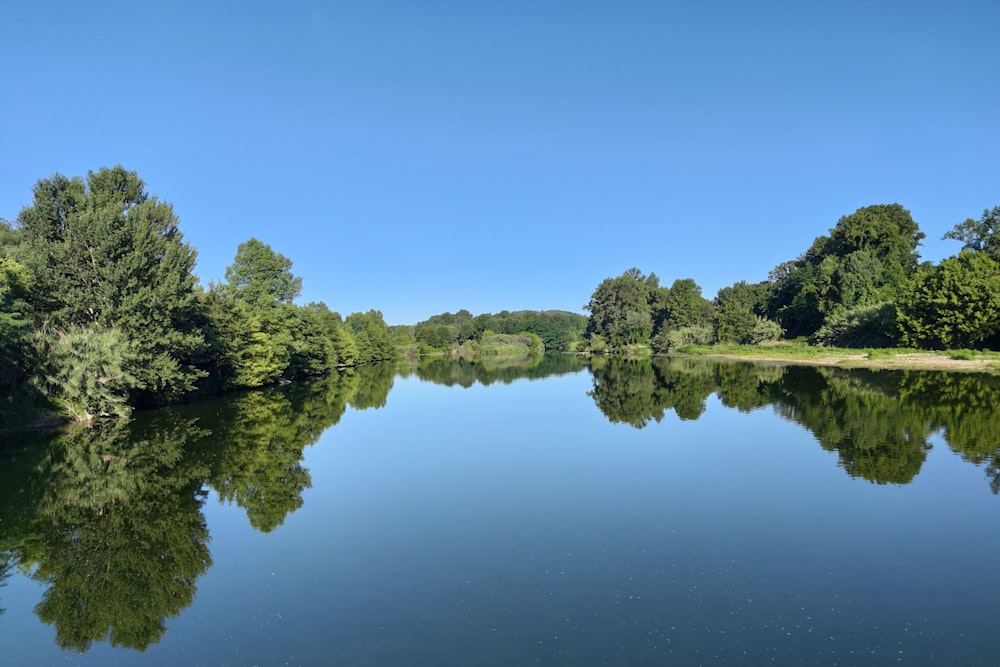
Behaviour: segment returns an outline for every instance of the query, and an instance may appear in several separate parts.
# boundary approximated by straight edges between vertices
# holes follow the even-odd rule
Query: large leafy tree
[[[352,334],[356,345],[357,355],[357,363],[361,364],[392,360],[396,358],[397,353],[392,334],[386,324],[380,311],[370,310],[365,313],[352,313],[345,319],[345,323]]]
[[[291,274],[292,261],[283,255],[274,251],[270,246],[255,238],[250,239],[239,245],[234,262],[226,269],[226,278],[229,290],[240,300],[255,306],[272,305],[276,303],[290,303],[301,293],[302,279]]]
[[[665,295],[663,303],[663,320],[666,326],[672,329],[677,329],[696,326],[708,326],[712,323],[713,311],[712,303],[703,297],[701,287],[691,278],[675,280]]]
[[[867,251],[880,261],[884,268],[882,282],[899,284],[910,273],[916,269],[919,259],[917,248],[924,236],[908,210],[897,203],[863,207],[851,214],[842,217],[831,231],[824,253],[843,258],[857,251]]]
[[[56,175],[35,184],[33,203],[21,211],[17,222],[24,237],[23,261],[33,279],[29,296],[40,328],[55,336],[74,328],[118,331],[135,345],[128,371],[135,381],[129,389],[132,401],[171,399],[191,389],[202,374],[192,363],[204,343],[201,333],[194,325],[195,250],[184,241],[171,205],[149,194],[138,174],[118,166],[88,173],[86,180]]]
[[[330,350],[322,335],[322,318],[317,314],[301,312],[291,301],[301,292],[301,278],[292,275],[290,260],[255,237],[239,245],[233,264],[226,269],[227,283],[220,286],[213,285],[206,300],[222,362],[222,381],[225,385],[241,387],[260,387],[284,377],[316,374],[330,370]]]
[[[771,294],[768,305],[768,317],[779,320],[790,336],[809,335],[821,327],[827,317],[846,309],[891,300],[917,267],[919,258],[917,248],[924,235],[908,211],[896,203],[864,207],[840,219],[827,235],[817,237],[809,249],[794,261],[781,264],[769,276]]]
[[[763,284],[750,284],[744,281],[739,281],[730,286],[721,288],[714,301],[715,309],[715,331],[717,341],[725,343],[749,343],[759,319],[766,313],[767,286]]]
[[[652,305],[659,282],[655,274],[646,277],[639,269],[632,268],[619,277],[606,279],[599,284],[584,309],[590,312],[587,332],[591,339],[596,335],[616,348],[631,344],[647,343],[653,332],[654,322]]]
[[[922,347],[967,348],[980,343],[1000,333],[1000,261],[986,252],[962,251],[958,256],[944,260],[936,267],[919,272],[901,291],[896,301],[897,317],[904,344]]]

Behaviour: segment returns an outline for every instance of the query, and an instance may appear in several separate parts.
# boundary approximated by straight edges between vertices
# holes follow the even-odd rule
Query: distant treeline
[[[984,348],[996,349],[1000,342],[1000,206],[983,212],[981,219],[962,222],[943,237],[962,242],[961,252],[937,264],[920,263],[916,247],[925,236],[907,210],[898,204],[868,206],[841,218],[827,235],[819,236],[801,256],[776,266],[765,281],[754,283],[740,281],[721,289],[712,301],[704,297],[693,279],[676,280],[670,287],[661,286],[658,277],[634,268],[599,284],[585,308],[590,314],[586,335],[590,351],[602,352],[649,346],[656,352],[666,352],[688,344],[759,344],[784,338],[806,340],[813,344],[845,347]]]
[[[502,312],[495,314],[486,313],[474,316],[466,309],[453,314],[449,312],[435,315],[415,325],[393,327],[398,343],[404,346],[412,346],[421,354],[452,351],[460,355],[467,351],[476,352],[476,342],[483,346],[498,340],[510,340],[510,336],[529,334],[537,338],[538,344],[532,338],[528,346],[540,344],[547,351],[565,352],[570,350],[573,343],[581,339],[587,328],[587,318],[581,314],[558,310]]]
[[[88,173],[86,179],[56,174],[35,184],[32,204],[22,210],[13,224],[0,220],[0,427],[33,419],[32,406],[53,409],[76,420],[127,415],[133,407],[165,404],[196,393],[262,386],[396,357],[393,337],[378,310],[342,317],[322,303],[293,304],[301,289],[301,279],[291,273],[292,262],[256,238],[240,244],[223,283],[201,287],[193,274],[195,251],[183,238],[171,205],[149,194],[138,175],[119,166]]]

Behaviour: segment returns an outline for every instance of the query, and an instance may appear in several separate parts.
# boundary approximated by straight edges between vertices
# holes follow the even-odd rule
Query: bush
[[[857,307],[849,310],[835,312],[829,316],[824,324],[813,336],[810,342],[818,345],[853,348],[879,348],[894,347],[898,345],[899,340],[895,306],[890,301],[877,304]]]
[[[714,332],[711,326],[692,325],[674,330],[663,329],[649,342],[655,353],[666,353],[686,345],[711,345],[714,341]]]
[[[776,322],[758,316],[754,325],[745,342],[751,345],[759,345],[763,343],[778,341],[782,336],[784,332],[780,325]]]
[[[133,345],[119,329],[93,325],[87,328],[74,327],[66,331],[56,331],[38,334],[37,344],[45,353],[46,365],[38,382],[43,393],[52,396],[66,415],[78,421],[87,421],[103,417],[127,417],[131,411],[129,404],[130,393],[137,385],[136,379],[129,369],[138,360]]]
[[[609,347],[605,339],[601,335],[594,333],[596,334],[591,334],[587,342],[587,348],[592,353],[604,353],[608,351]]]

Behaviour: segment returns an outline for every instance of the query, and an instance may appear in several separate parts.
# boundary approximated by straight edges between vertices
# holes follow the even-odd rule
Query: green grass
[[[713,355],[724,354],[767,357],[777,356],[790,359],[808,359],[823,356],[846,354],[868,354],[871,350],[813,346],[803,342],[791,341],[785,341],[772,344],[756,346],[748,345],[731,345],[727,344],[713,345],[690,345],[679,348],[678,352],[685,354],[698,355]]]
[[[735,355],[751,357],[776,357],[792,360],[803,360],[842,355],[863,355],[870,359],[888,359],[905,354],[934,354],[958,360],[986,360],[1000,363],[1000,351],[960,349],[956,350],[926,350],[911,348],[845,348],[816,346],[800,341],[783,341],[778,343],[758,346],[742,345],[692,345],[681,347],[677,351],[683,354],[696,355]]]
[[[964,360],[989,360],[1000,361],[1000,351],[965,349],[959,349],[957,350],[946,350],[940,353],[953,359]]]

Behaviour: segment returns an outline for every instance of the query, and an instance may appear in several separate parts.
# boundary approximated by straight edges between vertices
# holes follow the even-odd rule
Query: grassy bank
[[[888,349],[859,349],[812,346],[804,343],[782,342],[771,345],[747,346],[740,345],[686,346],[677,349],[678,354],[696,356],[818,365],[894,369],[943,370],[947,371],[1000,373],[1000,352],[980,350],[955,350],[933,351],[902,348]]]

